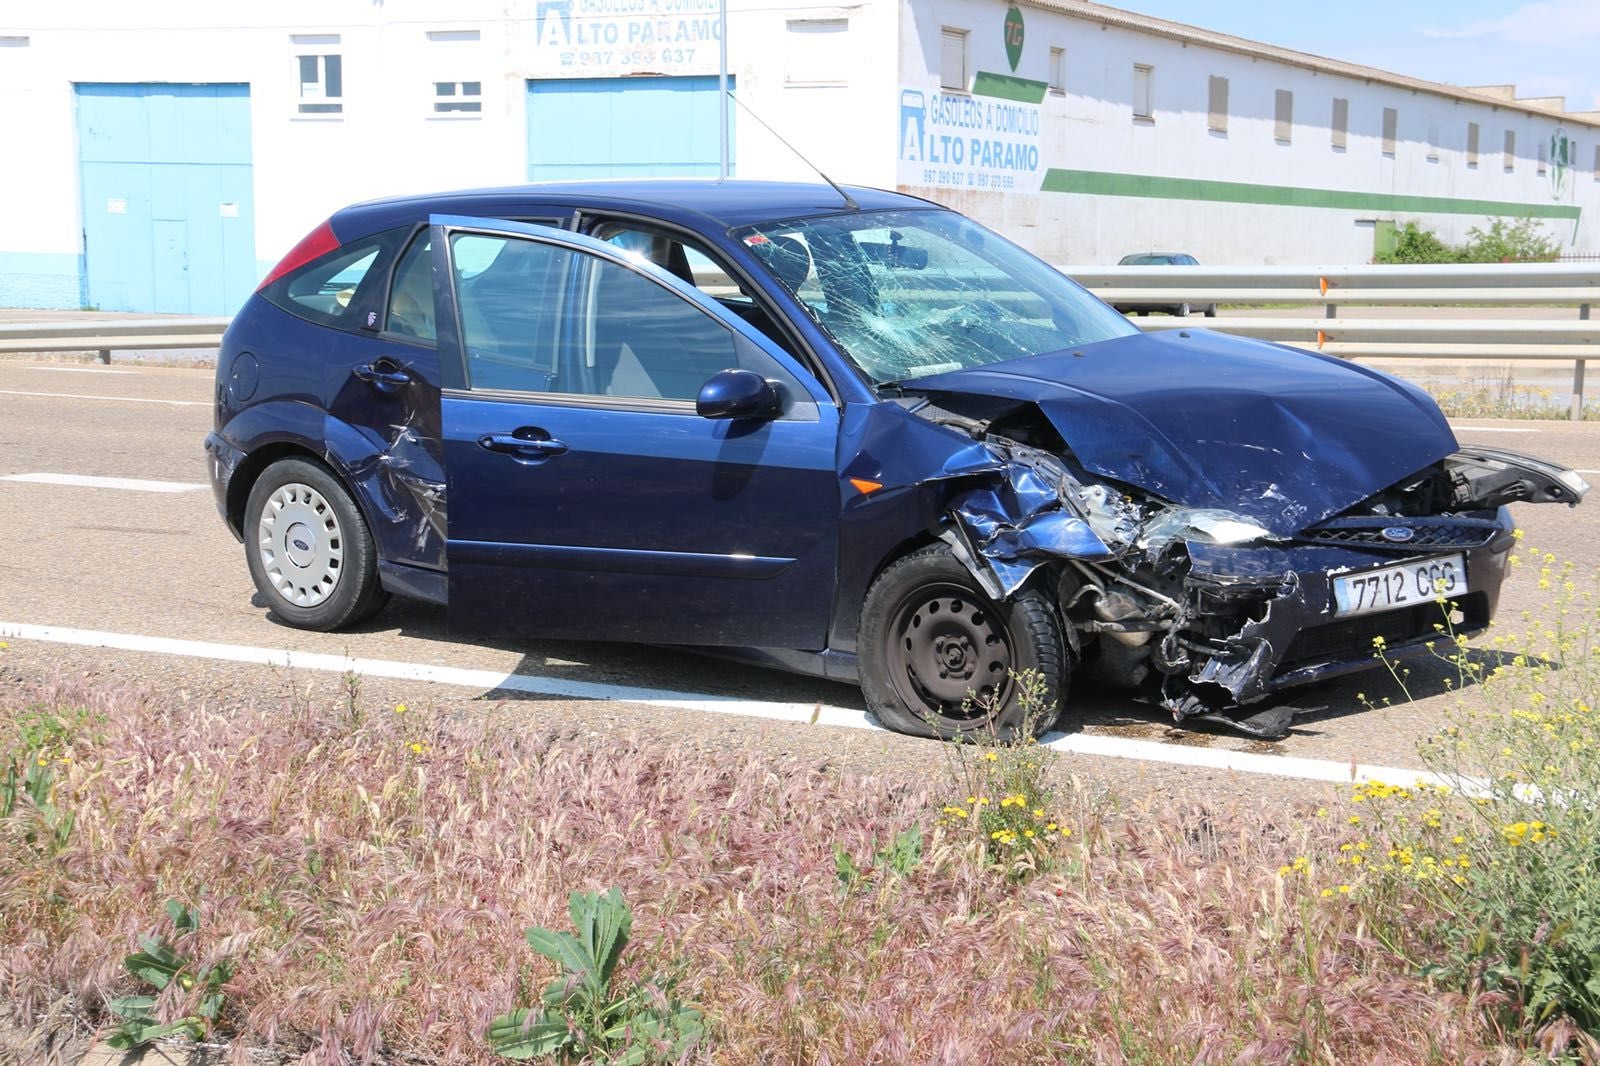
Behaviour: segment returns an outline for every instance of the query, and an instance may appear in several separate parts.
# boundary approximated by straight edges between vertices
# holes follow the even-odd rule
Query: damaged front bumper
[[[1208,630],[1230,618],[1239,624],[1234,632],[1184,643],[1189,658],[1182,671],[1170,676],[1161,701],[1179,722],[1195,716],[1233,718],[1228,709],[1246,707],[1282,690],[1373,667],[1381,655],[1392,661],[1483,630],[1494,615],[1514,539],[1509,513],[1502,508],[1490,519],[1466,528],[1477,544],[1454,543],[1403,556],[1373,548],[1299,544],[1240,547],[1189,544],[1190,571],[1185,581],[1193,602],[1208,606]],[[1465,592],[1448,595],[1410,595],[1406,602],[1376,611],[1341,614],[1333,586],[1338,578],[1402,566],[1423,571],[1432,560],[1460,555],[1465,561]]]
[[[1104,679],[1147,690],[1181,724],[1218,723],[1259,736],[1282,736],[1293,712],[1271,708],[1283,689],[1377,666],[1379,650],[1391,660],[1482,630],[1493,616],[1514,538],[1509,514],[1504,506],[1430,517],[1362,516],[1333,519],[1292,536],[1276,536],[1247,517],[1219,510],[1175,507],[1117,494],[1076,477],[1060,459],[1032,448],[991,440],[1001,477],[954,500],[944,538],[993,599],[1007,598],[1028,582],[1053,581],[1067,639]],[[1343,579],[1379,580],[1377,574],[1405,580],[1405,588],[1378,610],[1370,603],[1340,606],[1335,586]],[[1445,564],[1463,570],[1464,586],[1440,597],[1426,573]]]

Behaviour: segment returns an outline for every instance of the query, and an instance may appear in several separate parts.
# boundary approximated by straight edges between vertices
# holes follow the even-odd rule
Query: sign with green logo
[[[1550,175],[1551,194],[1553,199],[1561,199],[1566,189],[1568,176],[1576,161],[1575,147],[1562,128],[1558,128],[1551,137],[1549,149],[1551,162]]]
[[[1004,20],[1004,37],[1006,54],[1012,71],[1016,71],[1021,57],[1024,39],[1024,26],[1022,13],[1017,6],[1010,6],[1007,11]]]

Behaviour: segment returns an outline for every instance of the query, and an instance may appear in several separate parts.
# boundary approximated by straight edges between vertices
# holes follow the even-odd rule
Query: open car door
[[[638,257],[581,235],[496,220],[439,216],[430,219],[442,391],[441,412],[449,506],[447,541],[450,622],[453,628],[575,638],[725,646],[824,647],[834,593],[840,490],[834,462],[839,412],[818,381],[772,343],[690,285]],[[769,403],[755,417],[704,417],[695,403],[707,381],[730,368],[749,372],[721,382],[767,384]]]

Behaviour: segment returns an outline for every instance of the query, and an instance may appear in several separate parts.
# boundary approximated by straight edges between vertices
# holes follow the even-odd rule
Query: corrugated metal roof
[[[1494,93],[1419,79],[1376,68],[1279,47],[1203,28],[1145,15],[1086,0],[1017,0],[1020,4],[1122,28],[1321,72],[1380,83],[1429,94],[1600,128],[1599,116],[1591,112],[1579,114],[1534,105],[1533,101],[1519,101]]]

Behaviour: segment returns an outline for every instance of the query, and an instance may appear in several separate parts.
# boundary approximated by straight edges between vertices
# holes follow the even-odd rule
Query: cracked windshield
[[[752,227],[740,236],[860,368],[881,385],[1064,349],[1135,333],[1136,328],[1056,270],[968,219],[942,212],[902,211],[856,213]]]

